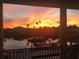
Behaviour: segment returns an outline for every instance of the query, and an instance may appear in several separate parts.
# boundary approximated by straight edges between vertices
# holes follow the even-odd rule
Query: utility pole
[[[3,14],[2,10],[3,12],[2,7],[2,0],[0,2],[0,9],[1,7],[0,12],[0,59],[3,59],[3,17],[2,14],[3,16],[2,12]]]

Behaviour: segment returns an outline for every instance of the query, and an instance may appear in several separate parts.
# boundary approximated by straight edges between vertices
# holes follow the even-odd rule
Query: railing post
[[[0,2],[0,9],[1,7],[0,12],[0,59],[3,59],[3,21],[2,12],[3,14],[2,9],[2,0]]]
[[[67,59],[67,42],[66,39],[67,41],[66,36],[67,23],[67,14],[65,6],[64,8],[63,5],[61,5],[60,10],[60,36],[59,34],[60,38],[60,49],[61,53],[60,51],[61,54],[60,59]]]

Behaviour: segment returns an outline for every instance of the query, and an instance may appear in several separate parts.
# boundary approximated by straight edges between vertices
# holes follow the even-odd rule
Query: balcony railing
[[[34,48],[22,49],[8,50],[4,50],[4,59],[60,59],[60,48],[62,47],[43,47],[41,48]],[[67,51],[68,55],[68,59],[79,59],[78,55],[79,57],[79,47],[75,46],[70,46],[72,47],[68,47],[67,49],[68,53]]]

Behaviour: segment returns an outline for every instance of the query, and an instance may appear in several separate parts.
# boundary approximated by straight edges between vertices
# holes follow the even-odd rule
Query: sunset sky
[[[6,4],[3,4],[3,18],[4,28],[12,28],[20,26],[25,27],[26,27],[27,24],[29,24],[29,27],[32,28],[35,26],[36,27],[42,27],[46,26],[50,27],[55,26],[55,27],[59,26],[60,16],[60,9],[58,8],[54,8],[44,7],[30,6],[26,5],[25,6],[23,5]],[[75,25],[79,26],[79,10],[74,10],[68,9],[67,12],[68,17],[67,15],[68,22],[68,25]],[[37,23],[39,24],[36,24]]]

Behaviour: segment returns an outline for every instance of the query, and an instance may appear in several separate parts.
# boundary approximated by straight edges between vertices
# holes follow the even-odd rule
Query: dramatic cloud
[[[8,4],[3,4],[3,14],[4,24],[4,28],[11,28],[19,26],[26,27],[26,24],[30,24],[30,26],[37,26],[35,25],[36,23],[37,22],[41,20],[43,23],[40,24],[40,26],[52,26],[50,25],[54,26],[58,26],[60,19],[60,9],[59,8],[55,8],[41,7],[34,6],[22,5]],[[74,25],[74,24],[78,26],[79,26],[79,22],[78,24],[79,18],[79,10],[76,10],[68,9],[67,12],[68,17],[67,15],[68,23],[68,25]]]

